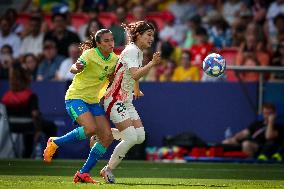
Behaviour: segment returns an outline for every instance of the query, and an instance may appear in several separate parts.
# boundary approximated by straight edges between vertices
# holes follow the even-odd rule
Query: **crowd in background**
[[[115,39],[115,52],[120,53],[127,42],[126,35],[120,24],[137,20],[148,20],[158,29],[152,49],[145,50],[144,55],[145,64],[151,59],[153,52],[158,50],[162,52],[163,63],[151,71],[143,80],[148,81],[204,81],[231,80],[225,76],[217,79],[206,76],[201,70],[201,64],[206,55],[211,52],[226,53],[231,52],[232,64],[243,66],[284,66],[284,0],[278,0],[273,1],[255,0],[151,0],[144,2],[140,0],[131,1],[123,0],[104,0],[94,1],[88,0],[58,1],[24,0],[19,10],[8,8],[1,17],[0,31],[0,79],[8,79],[9,69],[15,63],[21,64],[31,75],[33,81],[52,80],[62,81],[72,79],[73,75],[69,73],[69,68],[77,59],[81,53],[78,47],[79,43],[88,39],[89,34],[101,28],[108,28],[113,32]],[[245,72],[240,75],[244,81],[258,81],[258,73]],[[284,81],[284,74],[279,73],[266,75],[266,80]]]

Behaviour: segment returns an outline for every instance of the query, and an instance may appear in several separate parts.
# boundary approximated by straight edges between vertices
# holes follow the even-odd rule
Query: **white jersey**
[[[118,62],[116,66],[115,75],[114,81],[107,91],[105,97],[106,98],[112,97],[123,102],[131,102],[133,98],[133,89],[135,81],[132,77],[130,72],[130,68],[134,68],[134,67],[138,68],[142,66],[143,57],[143,53],[134,43],[130,43],[132,44],[127,45],[121,54]]]

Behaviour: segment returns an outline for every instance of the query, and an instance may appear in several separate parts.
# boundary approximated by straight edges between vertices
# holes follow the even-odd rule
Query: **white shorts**
[[[110,97],[104,100],[104,109],[106,113],[107,117],[108,115],[110,119],[113,123],[119,123],[128,119],[135,120],[141,119],[135,108],[131,102],[126,103],[120,100],[113,99],[113,97]]]

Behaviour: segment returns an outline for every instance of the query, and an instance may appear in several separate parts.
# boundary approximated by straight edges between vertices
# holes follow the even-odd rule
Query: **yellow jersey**
[[[198,67],[196,66],[191,66],[190,68],[186,69],[182,66],[178,66],[174,71],[172,78],[172,81],[199,81],[200,79],[200,75],[199,71],[200,72]]]
[[[73,79],[72,83],[67,91],[65,96],[65,100],[76,99],[80,99],[87,103],[91,104],[95,103],[99,103],[101,99],[104,95],[108,86],[109,82],[108,77],[110,75],[114,72],[116,64],[118,60],[118,56],[114,53],[111,53],[108,58],[104,58],[98,48],[90,48],[92,49],[85,50],[81,56],[79,57],[78,61],[84,64],[84,68],[82,72],[76,74]]]

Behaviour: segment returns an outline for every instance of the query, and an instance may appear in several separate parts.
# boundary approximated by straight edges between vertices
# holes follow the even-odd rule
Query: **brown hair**
[[[14,91],[14,92],[23,90],[29,87],[30,85],[31,80],[31,76],[19,63],[15,63],[11,69],[10,67],[9,74],[9,80],[10,90]]]
[[[145,21],[136,21],[138,22],[129,23],[131,24],[126,24],[122,23],[122,27],[124,28],[127,33],[128,39],[128,43],[131,42],[136,42],[137,38],[137,37],[139,34],[141,35],[145,32],[150,29],[154,31],[156,30],[152,24]]]
[[[274,112],[276,112],[276,108],[275,108],[274,104],[270,103],[264,103],[262,107],[262,108],[266,108],[272,110]]]

